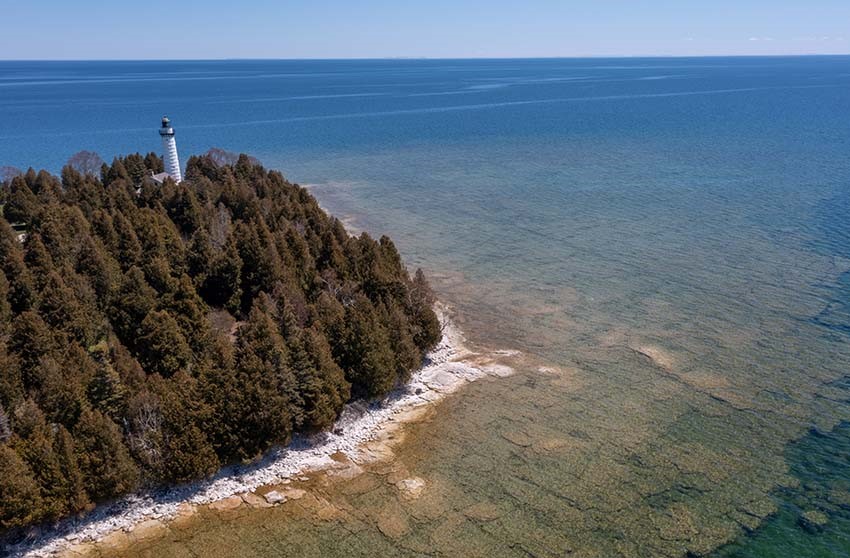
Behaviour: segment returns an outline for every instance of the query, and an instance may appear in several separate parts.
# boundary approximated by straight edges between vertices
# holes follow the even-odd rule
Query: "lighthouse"
[[[163,116],[161,128],[159,130],[162,142],[164,164],[166,173],[177,183],[181,182],[182,178],[175,138],[175,133],[167,116]]]

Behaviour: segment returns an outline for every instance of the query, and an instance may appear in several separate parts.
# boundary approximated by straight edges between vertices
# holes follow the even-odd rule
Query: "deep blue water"
[[[108,160],[117,153],[159,151],[158,123],[163,113],[172,118],[182,159],[214,146],[248,153],[313,189],[320,201],[355,227],[393,236],[409,263],[425,267],[473,341],[515,348],[570,372],[575,384],[546,409],[531,404],[565,387],[530,388],[528,393],[496,383],[471,391],[469,406],[501,408],[506,418],[527,403],[521,420],[527,434],[544,425],[567,433],[582,425],[582,435],[599,446],[576,449],[611,485],[577,476],[575,461],[524,455],[514,478],[495,479],[458,456],[434,450],[443,468],[470,472],[453,493],[514,501],[516,478],[543,486],[563,477],[566,502],[579,502],[584,494],[619,510],[583,524],[561,522],[539,508],[546,497],[528,495],[513,517],[516,526],[540,525],[598,549],[625,540],[634,545],[622,554],[663,555],[730,538],[751,502],[776,501],[774,517],[726,551],[741,556],[835,556],[848,555],[847,507],[850,473],[847,457],[849,408],[843,380],[850,365],[850,57],[779,57],[771,58],[153,62],[0,62],[0,165],[58,170],[73,153],[88,148]],[[657,511],[678,516],[683,506],[697,527],[670,544],[669,534],[647,518]],[[812,534],[799,527],[800,512],[822,509],[831,519],[828,528]],[[482,429],[473,433],[482,455],[500,455],[507,441]],[[652,366],[634,352],[647,346],[663,357]],[[647,485],[658,486],[657,497],[631,499]],[[694,478],[711,481],[697,492]],[[451,416],[442,428],[452,438]]]
[[[514,141],[604,141],[612,136],[645,140],[666,136],[688,142],[688,150],[706,149],[708,140],[723,138],[735,143],[762,131],[759,146],[799,154],[827,145],[836,152],[847,151],[848,85],[850,81],[850,57],[812,57],[800,58],[615,59],[448,61],[209,61],[194,62],[0,62],[0,161],[17,166],[37,165],[57,170],[74,151],[85,148],[108,156],[135,150],[158,149],[157,136],[151,133],[163,112],[173,116],[183,152],[198,152],[209,146],[251,150],[270,159],[331,151],[362,152],[427,143],[491,140]]]

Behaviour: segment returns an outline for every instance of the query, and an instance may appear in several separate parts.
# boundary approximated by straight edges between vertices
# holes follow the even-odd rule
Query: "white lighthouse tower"
[[[169,117],[163,116],[162,123],[159,133],[161,135],[164,163],[166,173],[177,183],[181,182],[182,178],[175,138],[175,133],[168,118]]]

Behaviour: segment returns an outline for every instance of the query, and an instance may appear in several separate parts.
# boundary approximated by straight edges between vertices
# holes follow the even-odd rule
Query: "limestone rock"
[[[312,504],[315,508],[315,514],[317,518],[323,521],[342,519],[346,517],[346,513],[338,508],[325,498],[316,498]]]
[[[777,511],[777,507],[773,500],[766,498],[754,500],[743,505],[738,508],[741,511],[747,514],[752,515],[758,518],[763,519]]]
[[[410,499],[416,499],[421,496],[426,484],[422,478],[416,477],[401,480],[396,483],[396,487],[401,491],[403,497]]]
[[[850,490],[833,489],[828,496],[828,500],[832,503],[845,509],[850,509]]]
[[[482,370],[486,373],[491,376],[500,377],[505,377],[510,376],[514,373],[514,369],[509,366],[501,364],[491,364],[482,366]]]
[[[242,494],[241,498],[247,505],[256,508],[263,508],[270,507],[271,505],[266,498],[264,498],[252,492],[248,492],[243,494]]]
[[[283,494],[286,500],[298,500],[302,498],[306,494],[306,490],[295,488],[288,488],[284,490]]]
[[[799,524],[807,531],[811,533],[816,533],[822,531],[827,524],[829,520],[827,515],[817,510],[808,510],[801,514],[798,520]]]
[[[535,445],[535,449],[545,452],[552,452],[571,446],[570,441],[564,438],[545,438],[547,439],[539,440]]]
[[[478,521],[492,521],[500,517],[501,514],[498,508],[495,504],[487,502],[481,502],[483,503],[476,504],[465,509],[463,513],[467,518]]]
[[[155,519],[149,519],[136,525],[129,536],[132,541],[135,542],[152,539],[158,536],[163,530],[165,526],[162,521]]]
[[[345,466],[335,468],[328,472],[329,476],[337,477],[343,479],[352,479],[362,474],[363,470],[360,466],[355,463],[350,463]]]
[[[406,516],[402,513],[383,513],[378,520],[378,529],[386,536],[393,539],[399,539],[408,533],[410,529]]]
[[[193,505],[185,502],[178,506],[176,514],[168,523],[169,528],[182,530],[188,528],[191,524],[193,518],[197,512],[197,508]]]
[[[103,537],[99,542],[100,546],[119,552],[126,550],[130,546],[131,542],[127,533],[122,530],[116,530]]]
[[[243,499],[239,496],[233,496],[214,502],[210,503],[208,507],[214,511],[228,511],[233,510],[239,507],[243,504]]]
[[[265,494],[264,498],[268,503],[272,505],[276,505],[285,502],[288,498],[276,490],[274,490]]]
[[[515,445],[522,447],[528,447],[532,445],[532,442],[530,438],[527,434],[523,432],[514,431],[504,432],[500,435],[505,439]]]

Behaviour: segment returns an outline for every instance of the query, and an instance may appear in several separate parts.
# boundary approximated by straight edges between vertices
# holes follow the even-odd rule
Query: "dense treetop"
[[[209,475],[225,463],[254,458],[274,444],[286,443],[293,433],[318,431],[331,425],[350,398],[378,399],[407,378],[441,337],[431,292],[421,272],[410,278],[390,238],[350,237],[340,222],[324,213],[310,193],[244,155],[235,160],[214,154],[188,159],[185,182],[157,184],[148,177],[163,170],[159,156],[134,154],[103,165],[95,177],[90,155],[63,169],[61,179],[45,172],[10,173],[2,188],[3,214],[0,226],[0,532],[88,510],[96,503],[146,486],[191,480]]]

